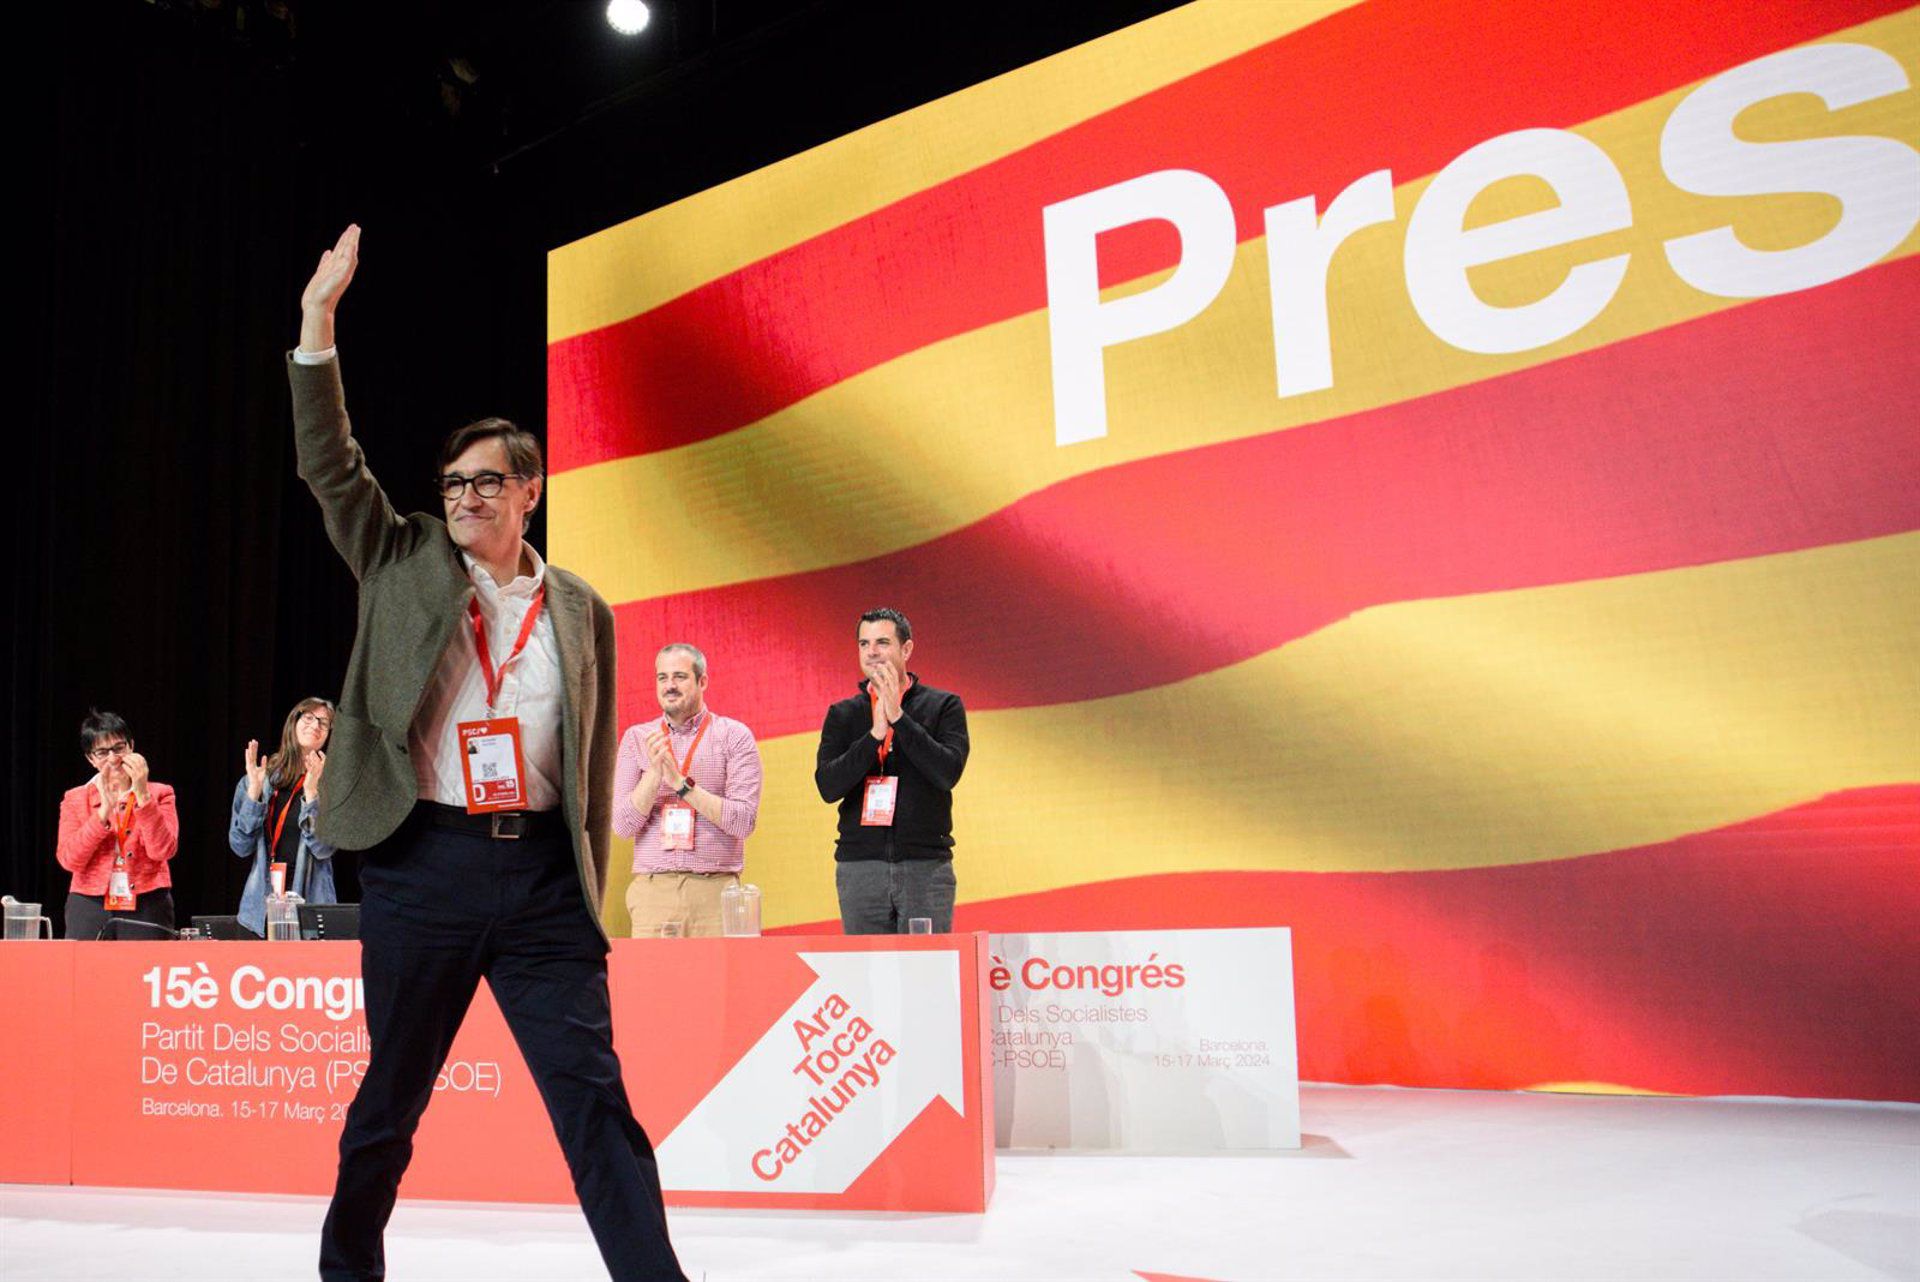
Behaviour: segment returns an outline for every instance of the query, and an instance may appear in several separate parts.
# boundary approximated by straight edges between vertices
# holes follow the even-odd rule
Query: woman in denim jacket
[[[337,903],[332,861],[335,849],[314,835],[318,790],[326,759],[324,749],[330,734],[334,708],[325,698],[307,698],[296,705],[286,719],[278,752],[260,761],[258,740],[247,743],[244,774],[234,792],[229,835],[230,848],[240,857],[252,857],[253,865],[244,889],[239,912],[240,923],[257,935],[265,935],[265,902],[274,884],[276,867],[286,890],[300,895],[306,903]]]

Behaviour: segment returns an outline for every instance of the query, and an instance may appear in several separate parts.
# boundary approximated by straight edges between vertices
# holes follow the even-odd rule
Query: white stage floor
[[[669,1216],[689,1277],[715,1282],[755,1279],[985,1279],[1138,1282],[1142,1275],[1235,1282],[1263,1279],[1920,1279],[1920,1106],[1558,1096],[1308,1086],[1302,1093],[1307,1145],[1298,1152],[1244,1156],[1093,1156],[1026,1152],[1000,1155],[997,1192],[986,1215],[822,1215],[675,1209]],[[9,1282],[49,1279],[311,1279],[321,1199],[0,1185],[0,1277]],[[388,1235],[389,1275],[400,1282],[603,1278],[605,1274],[577,1209],[402,1202]]]

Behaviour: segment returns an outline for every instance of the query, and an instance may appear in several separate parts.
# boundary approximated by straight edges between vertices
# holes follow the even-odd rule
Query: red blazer
[[[113,834],[96,816],[100,796],[92,780],[65,793],[61,804],[56,857],[61,866],[72,872],[71,892],[90,895],[105,895],[117,848]],[[148,804],[135,808],[128,839],[128,870],[135,895],[172,886],[168,864],[177,850],[179,828],[173,787],[150,781]]]

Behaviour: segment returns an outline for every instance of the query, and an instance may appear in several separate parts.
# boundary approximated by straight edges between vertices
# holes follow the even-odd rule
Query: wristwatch
[[[682,785],[675,790],[677,795],[682,799],[686,798],[695,785],[693,780],[689,777],[683,779]]]

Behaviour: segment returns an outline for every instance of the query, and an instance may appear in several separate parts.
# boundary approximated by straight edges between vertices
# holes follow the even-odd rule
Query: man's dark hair
[[[132,736],[125,720],[116,713],[90,708],[88,714],[81,724],[80,730],[83,752],[90,755],[99,740],[116,736],[131,742]]]
[[[896,609],[883,607],[867,611],[860,616],[859,624],[863,624],[881,621],[889,621],[895,626],[897,640],[903,643],[912,639],[912,628],[905,615]]]
[[[443,475],[457,458],[475,443],[492,438],[499,438],[505,447],[513,473],[530,478],[544,476],[544,466],[541,448],[535,435],[505,418],[489,417],[470,423],[451,432],[441,447],[438,470]]]

